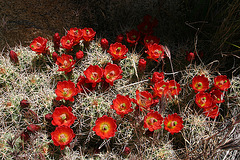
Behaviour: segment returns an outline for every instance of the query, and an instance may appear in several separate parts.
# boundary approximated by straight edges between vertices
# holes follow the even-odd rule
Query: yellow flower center
[[[60,137],[60,142],[66,142],[67,138],[65,135],[66,134],[61,134]]]
[[[60,118],[63,120],[65,120],[67,117],[65,113],[61,115],[60,114]]]

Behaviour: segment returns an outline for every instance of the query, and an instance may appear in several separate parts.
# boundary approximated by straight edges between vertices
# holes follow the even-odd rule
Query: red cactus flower
[[[124,39],[124,35],[123,34],[119,34],[116,38],[116,40],[114,41],[121,43],[122,43],[123,39]]]
[[[62,46],[61,47],[65,49],[66,49],[67,53],[68,51],[72,51],[72,48],[74,44],[74,39],[68,35],[64,36],[63,36],[60,41]]]
[[[200,76],[200,75],[196,76],[192,79],[192,84],[190,84],[190,88],[191,87],[197,92],[202,92],[207,90],[208,88],[209,90],[209,83],[208,78],[207,78],[203,75]]]
[[[173,113],[175,114],[168,115],[168,117],[165,117],[164,122],[164,129],[171,133],[173,135],[174,133],[178,133],[184,126],[183,125],[183,121],[181,117],[176,114],[178,113]]]
[[[156,111],[154,112],[152,111],[148,113],[144,118],[144,128],[148,128],[151,132],[158,129],[161,129],[162,128],[161,124],[162,126],[163,117]]]
[[[84,74],[86,77],[87,78],[86,83],[92,83],[92,87],[95,88],[96,84],[102,81],[101,80],[101,79],[103,75],[102,67],[101,69],[98,65],[92,66],[91,64],[84,72]]]
[[[34,133],[41,129],[42,128],[38,125],[34,124],[30,124],[27,128],[28,131]]]
[[[181,92],[180,84],[179,84],[174,80],[170,80],[168,83],[168,89],[171,96],[178,95],[179,95],[180,90]]]
[[[105,38],[101,39],[101,40],[100,44],[101,42],[101,46],[103,50],[107,50],[109,46],[109,43],[107,39]]]
[[[109,54],[113,57],[112,60],[115,61],[113,60],[118,60],[126,58],[127,56],[124,55],[128,52],[128,50],[126,46],[121,44],[121,43],[116,42],[116,43],[110,45],[110,47],[108,51]]]
[[[198,94],[197,92],[195,99],[195,103],[201,108],[207,108],[211,106],[213,101],[211,95],[209,93],[203,92],[199,92]]]
[[[13,51],[11,50],[9,54],[10,60],[14,63],[16,64],[19,63],[18,55]]]
[[[84,56],[83,50],[82,52],[81,50],[77,52],[76,55],[76,59],[79,60],[83,58]]]
[[[75,96],[78,92],[77,88],[76,88],[74,83],[69,80],[70,81],[66,81],[58,82],[57,84],[57,88],[55,90],[56,96],[57,94],[56,100],[62,100],[60,99],[68,100],[73,102],[74,100],[73,96]]]
[[[58,57],[60,56],[55,52],[53,52],[52,55],[53,61],[56,62]]]
[[[225,94],[218,89],[213,89],[215,88],[211,89],[210,93],[212,97],[213,101],[213,103],[222,103],[226,100],[223,99],[224,95]]]
[[[67,34],[69,34],[67,35],[73,39],[73,45],[75,45],[79,44],[80,40],[81,40],[83,35],[82,30],[75,27],[76,28],[71,28],[68,32]]]
[[[95,125],[92,130],[95,131],[96,134],[102,138],[100,139],[109,139],[109,138],[114,136],[116,131],[117,131],[117,129],[116,120],[111,117],[109,117],[105,115],[101,117],[96,120]]]
[[[154,88],[152,88],[154,92],[154,96],[159,96],[157,97],[162,98],[162,96],[167,96],[168,92],[169,92],[169,88],[167,87],[169,87],[169,83],[167,82],[161,81],[157,83],[155,83]]]
[[[129,97],[127,96],[123,96],[119,94],[118,93],[116,99],[113,100],[113,105],[110,106],[111,108],[115,110],[117,114],[121,116],[123,118],[125,114],[129,114],[128,113],[133,111],[133,109],[131,107],[131,101]]]
[[[126,32],[127,42],[130,43],[131,46],[136,45],[138,42],[140,38],[140,32],[139,32],[134,29],[130,30],[132,31]]]
[[[64,149],[67,144],[68,147],[71,141],[72,141],[75,136],[75,135],[72,129],[68,126],[58,126],[55,130],[55,131],[51,133],[51,137],[55,146],[60,146],[61,151],[62,150]]]
[[[152,83],[157,83],[163,81],[164,77],[164,73],[162,72],[154,72],[152,78],[153,79],[149,78],[150,79]]]
[[[56,126],[60,126],[64,125],[67,126],[71,126],[77,118],[73,115],[72,110],[72,108],[71,107],[67,107],[63,105],[59,106],[61,107],[56,107],[52,115],[53,121],[52,119],[52,123],[54,126],[58,125]]]
[[[159,57],[160,58],[163,59],[165,57],[164,50],[161,45],[159,45],[155,43],[153,45],[149,45],[148,49],[149,50],[145,51],[148,55],[148,57],[146,58],[151,59],[155,61],[158,62]]]
[[[118,79],[121,79],[122,77],[122,75],[120,75],[123,71],[122,72],[121,67],[115,64],[108,63],[103,72],[105,79],[105,81],[111,85],[112,87],[114,82],[114,81]]]
[[[71,55],[63,54],[62,55],[58,57],[56,63],[59,67],[58,71],[64,71],[65,73],[66,74],[70,72],[71,72],[74,67],[75,62],[76,62]]]
[[[83,38],[85,42],[89,42],[93,40],[96,33],[92,28],[84,28],[83,30],[82,28]]]
[[[55,51],[58,51],[60,47],[60,38],[59,33],[55,33],[53,37],[54,47]]]
[[[138,106],[143,108],[149,110],[152,105],[157,103],[158,101],[159,100],[154,100],[152,94],[147,91],[143,91],[139,92],[139,90],[136,90],[136,100],[134,99],[132,99],[133,103],[137,104]],[[141,108],[140,109],[141,111]]]
[[[146,35],[144,39],[144,44],[147,49],[149,46],[155,44],[153,43],[159,44],[160,40],[158,37],[151,35]]]
[[[49,122],[51,122],[53,120],[52,115],[53,114],[49,113],[45,115],[45,120]]]
[[[138,69],[140,72],[144,72],[146,68],[146,60],[142,58],[143,59],[139,59],[138,65]]]
[[[204,112],[205,116],[209,117],[213,119],[217,118],[217,117],[219,114],[219,107],[215,104],[214,103],[211,107],[205,108],[204,109],[203,114]]]
[[[226,91],[229,87],[230,89],[230,82],[226,75],[220,75],[214,78],[214,86],[219,89],[223,91]]]
[[[35,38],[30,45],[30,48],[38,54],[45,53],[46,53],[47,49],[46,47],[47,41],[48,40],[44,38],[39,36],[40,37]]]

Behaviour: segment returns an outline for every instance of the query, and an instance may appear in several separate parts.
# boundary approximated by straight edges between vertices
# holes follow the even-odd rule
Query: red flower
[[[123,34],[119,34],[116,38],[116,40],[114,41],[121,43],[122,43],[123,39],[124,39],[124,35]]]
[[[79,60],[83,58],[84,56],[84,55],[83,51],[78,51],[76,54],[76,59]]]
[[[154,72],[152,78],[153,79],[148,78],[150,79],[152,83],[157,83],[163,81],[164,77],[164,73],[163,72],[159,73],[160,72]]]
[[[119,94],[118,93],[116,99],[113,100],[113,105],[110,106],[111,108],[115,110],[117,114],[121,116],[123,118],[125,114],[129,114],[128,113],[133,111],[133,109],[131,107],[131,101],[129,97],[127,96],[123,96]]]
[[[146,60],[144,59],[139,59],[138,68],[138,69],[140,72],[144,72],[146,68]]]
[[[45,115],[45,120],[49,122],[51,122],[53,120],[52,115],[53,114],[49,113]]]
[[[73,45],[77,45],[80,41],[81,40],[83,35],[82,30],[75,27],[76,28],[72,28],[68,31],[67,35],[68,33],[69,37],[71,37],[72,40],[73,38]]]
[[[138,92],[140,91],[138,90],[136,90],[136,100],[134,99],[132,99],[133,103],[137,104],[140,107],[142,107],[148,110],[149,110],[152,105],[158,102],[158,100],[154,100],[152,94],[147,91]],[[141,108],[140,109],[141,111]]]
[[[53,52],[52,55],[52,57],[55,63],[57,60],[57,58],[60,56],[55,52]]]
[[[214,78],[214,86],[219,89],[223,91],[226,91],[229,87],[230,89],[230,83],[229,78],[228,80],[226,75],[220,75]]]
[[[104,39],[101,39],[101,46],[103,50],[107,50],[109,46],[109,43],[107,39],[106,38],[102,38]]]
[[[67,107],[63,105],[59,106],[61,107],[56,107],[52,115],[53,121],[52,119],[52,124],[56,126],[57,124],[57,126],[61,126],[63,125],[68,126],[70,127],[74,122],[77,118],[73,115],[72,110],[72,108],[71,107]]]
[[[55,51],[58,51],[60,47],[60,38],[59,33],[55,33],[53,37],[54,47]]]
[[[44,38],[39,36],[40,37],[35,38],[30,45],[30,48],[38,54],[45,53],[46,53],[47,47],[46,49],[47,39]]]
[[[115,64],[108,63],[103,72],[105,79],[105,81],[111,85],[112,86],[113,86],[113,82],[118,79],[121,79],[122,77],[122,75],[120,75],[123,71],[122,72],[121,67]]]
[[[62,100],[60,99],[68,100],[73,102],[74,100],[73,96],[74,96],[78,93],[74,83],[69,80],[70,81],[66,81],[58,82],[57,87],[55,91],[56,95],[57,95],[56,100]]]
[[[108,53],[114,58],[112,58],[113,62],[114,60],[118,60],[126,58],[128,56],[124,56],[128,51],[127,47],[126,46],[121,44],[121,43],[116,42],[116,43],[110,45],[110,49],[109,47]]]
[[[83,37],[84,41],[89,42],[93,40],[96,33],[92,28],[84,28],[83,30],[82,28]]]
[[[217,117],[219,114],[219,107],[215,104],[214,103],[211,107],[205,108],[204,107],[204,112],[202,113],[206,114],[204,115],[213,119],[217,118]]]
[[[168,82],[161,81],[157,83],[156,82],[153,89],[154,93],[154,95],[160,97],[158,98],[162,98],[162,96],[167,96],[167,95],[169,91],[169,87],[168,89],[169,85]]]
[[[69,146],[69,144],[73,139],[75,136],[75,135],[72,129],[68,126],[58,126],[55,130],[55,131],[51,133],[51,137],[55,146],[60,146],[61,151],[62,150],[64,149],[66,145]]]
[[[192,79],[192,84],[190,84],[190,88],[191,87],[197,92],[202,92],[208,89],[209,89],[209,83],[208,78],[207,78],[203,75],[200,76],[200,75],[196,76]]]
[[[212,100],[213,102],[211,95],[208,93],[203,92],[199,92],[198,94],[197,92],[195,99],[195,103],[201,108],[207,108],[211,106],[212,104]]]
[[[63,49],[64,47],[67,51],[71,51],[74,43],[74,39],[68,35],[64,36],[63,36],[60,41],[61,41],[62,47]]]
[[[92,83],[92,87],[94,88],[95,87],[97,83],[101,82],[101,79],[103,75],[102,67],[101,69],[98,65],[92,66],[91,64],[84,72],[84,74],[86,77],[87,78],[86,83]]]
[[[160,40],[158,37],[151,35],[146,35],[144,39],[144,44],[147,49],[149,46],[155,44],[153,43],[159,44]]]
[[[214,87],[210,92],[211,95],[213,100],[213,103],[222,103],[226,100],[223,99],[224,95],[225,94],[218,89],[214,89]]]
[[[186,55],[186,60],[188,61],[192,61],[196,58],[195,57],[196,54],[192,52],[188,52],[187,50]]]
[[[59,67],[58,71],[65,71],[65,75],[66,74],[69,72],[71,72],[74,67],[75,62],[76,62],[71,55],[63,54],[62,55],[58,57],[56,63]]]
[[[117,131],[117,129],[116,120],[115,120],[111,117],[109,117],[105,115],[101,117],[96,120],[95,125],[92,130],[95,131],[96,134],[102,138],[100,139],[109,139],[109,138],[114,136],[116,131]]]
[[[18,57],[18,56],[15,52],[11,50],[9,54],[10,59],[14,64],[15,62],[15,64],[19,62]]]
[[[144,118],[144,128],[148,128],[151,132],[155,130],[160,129],[162,128],[161,123],[162,125],[163,117],[160,115],[162,114],[160,114],[156,111],[154,112],[152,111],[148,113]]]
[[[129,45],[136,45],[140,38],[140,32],[139,32],[134,29],[132,30],[131,31],[126,33],[127,41],[129,43],[131,44]]]
[[[41,127],[35,124],[30,124],[27,128],[28,131],[33,133],[41,129]]]
[[[147,59],[148,57],[148,59],[152,59],[157,62],[159,61],[156,59],[160,58],[163,59],[165,54],[164,55],[164,50],[161,45],[159,45],[155,43],[153,45],[149,45],[148,49],[149,50],[145,51],[148,55]]]
[[[168,117],[165,117],[164,122],[164,129],[171,133],[173,135],[174,133],[178,133],[184,126],[183,125],[183,121],[181,117],[176,114],[178,113],[173,113],[175,114],[168,115]]]
[[[170,80],[168,83],[168,89],[170,93],[171,96],[178,95],[179,95],[180,90],[181,92],[180,84],[179,84],[174,80]]]

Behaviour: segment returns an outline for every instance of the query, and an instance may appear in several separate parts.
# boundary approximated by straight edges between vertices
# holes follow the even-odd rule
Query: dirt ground
[[[137,1],[131,0],[90,0],[86,1],[82,0],[29,0],[0,0],[0,49],[5,51],[10,49],[9,48],[20,44],[25,45],[29,45],[32,40],[37,37],[42,36],[49,39],[57,32],[62,36],[65,34],[65,30],[75,27],[83,28],[86,27],[91,27],[97,32],[97,36],[114,37],[123,30],[124,31],[133,26],[133,23],[138,22],[146,13],[151,14],[158,14],[154,11],[158,10],[160,1],[156,0],[149,2],[134,3]]]

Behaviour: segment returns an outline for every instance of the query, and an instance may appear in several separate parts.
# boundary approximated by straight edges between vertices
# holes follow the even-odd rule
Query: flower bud
[[[33,133],[39,130],[40,130],[41,127],[35,124],[30,124],[27,128],[28,131]]]
[[[22,132],[20,136],[22,137],[20,138],[24,141],[27,141],[30,137],[28,133],[25,131],[23,132]]]
[[[57,60],[57,58],[60,56],[55,52],[53,52],[52,55],[52,57],[55,63]]]
[[[26,108],[29,107],[30,103],[26,100],[24,99],[20,101],[20,105],[22,108]]]
[[[191,52],[187,52],[186,59],[188,61],[193,61],[195,58],[195,54]]]
[[[141,72],[145,71],[146,67],[146,60],[144,59],[139,59],[138,68],[140,72]]]
[[[83,58],[84,56],[84,55],[83,51],[78,51],[76,54],[76,59],[79,60]]]
[[[51,122],[53,120],[52,115],[53,114],[49,113],[45,115],[45,120],[49,122]]]
[[[15,52],[11,50],[9,54],[10,59],[14,64],[15,62],[15,64],[19,62],[17,54]]]
[[[107,39],[106,38],[102,38],[104,39],[101,39],[101,46],[103,50],[107,50],[109,46],[109,43]]]
[[[60,38],[59,33],[55,33],[54,38],[53,36],[54,46],[55,51],[58,51],[60,47]]]
[[[124,154],[128,155],[131,151],[132,150],[128,147],[125,147],[124,152]]]
[[[163,72],[159,73],[160,72],[154,72],[151,80],[152,83],[157,83],[163,80],[164,78],[164,73]]]

